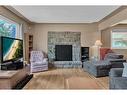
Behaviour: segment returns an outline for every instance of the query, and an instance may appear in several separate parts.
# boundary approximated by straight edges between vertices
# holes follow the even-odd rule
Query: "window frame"
[[[22,31],[21,25],[22,27],[22,25],[6,17],[2,15],[0,15],[0,19],[4,20],[8,23],[17,25],[16,26],[16,33],[15,38],[22,39],[22,35],[20,35]]]
[[[127,49],[127,47],[113,47],[113,30],[111,30],[111,49]]]

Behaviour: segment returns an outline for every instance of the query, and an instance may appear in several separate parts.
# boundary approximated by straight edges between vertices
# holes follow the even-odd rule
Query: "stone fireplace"
[[[78,67],[82,67],[81,58],[81,46],[80,41],[81,33],[79,32],[48,32],[48,57],[51,64],[52,64],[56,67],[67,68]]]

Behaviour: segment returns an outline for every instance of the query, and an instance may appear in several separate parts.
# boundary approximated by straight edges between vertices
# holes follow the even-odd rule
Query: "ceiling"
[[[116,9],[120,7],[121,6],[11,6],[26,18],[32,22],[39,23],[91,23],[100,21],[102,19],[108,15],[112,12],[116,10]]]

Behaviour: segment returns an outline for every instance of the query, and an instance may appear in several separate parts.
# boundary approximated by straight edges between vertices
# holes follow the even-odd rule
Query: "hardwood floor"
[[[101,88],[102,89],[108,89],[109,87],[109,81],[108,77],[95,78],[95,77],[86,72],[85,72],[81,69],[51,69],[51,70],[43,72],[35,73],[34,72],[34,76],[24,88],[25,89],[67,89],[66,80],[67,79],[71,77],[76,77],[89,78],[95,81]],[[93,88],[94,90],[94,87]]]

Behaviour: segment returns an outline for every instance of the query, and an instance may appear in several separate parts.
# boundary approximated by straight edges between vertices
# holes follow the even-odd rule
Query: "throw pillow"
[[[127,63],[123,63],[124,67],[122,75],[122,77],[127,77]]]
[[[111,49],[110,48],[106,48],[102,47],[104,48],[100,48],[100,60],[104,60],[106,54],[109,53],[109,50],[111,53]]]

